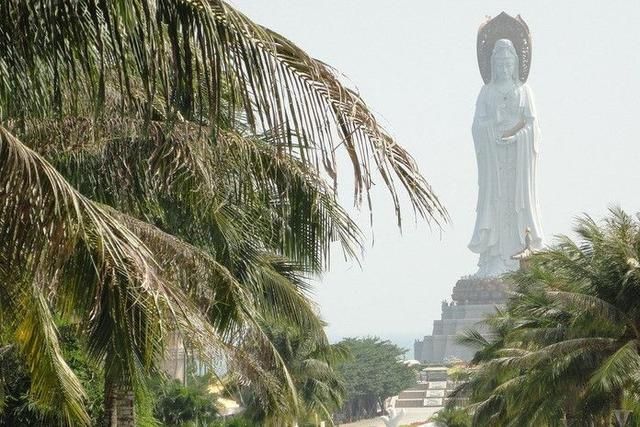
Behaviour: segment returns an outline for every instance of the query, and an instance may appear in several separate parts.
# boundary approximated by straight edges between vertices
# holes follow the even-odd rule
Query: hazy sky
[[[475,155],[470,131],[475,101],[482,84],[477,66],[475,46],[478,27],[487,15],[495,16],[503,10],[514,16],[520,13],[528,24],[533,36],[532,70],[528,81],[534,92],[542,134],[538,173],[538,190],[543,225],[547,242],[556,234],[569,232],[573,218],[584,212],[600,218],[615,203],[632,212],[640,211],[640,24],[640,3],[636,0],[609,2],[598,1],[356,0],[232,0],[232,4],[258,22],[288,37],[315,57],[328,63],[347,75],[395,138],[413,154],[421,169],[449,211],[453,222],[440,232],[407,217],[402,235],[397,230],[390,204],[382,191],[376,191],[373,233],[376,243],[367,247],[361,268],[335,255],[332,266],[317,287],[316,295],[332,339],[357,335],[377,335],[407,346],[432,330],[432,321],[440,317],[440,302],[449,296],[458,277],[475,272],[477,258],[466,247],[473,229],[477,192]],[[368,215],[360,215],[360,226],[369,231]]]

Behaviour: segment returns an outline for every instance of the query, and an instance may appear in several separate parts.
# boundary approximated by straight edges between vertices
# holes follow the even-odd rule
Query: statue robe
[[[483,86],[477,101],[472,130],[477,159],[479,188],[474,232],[469,247],[474,252],[480,254],[478,277],[493,277],[518,268],[518,263],[510,257],[524,249],[526,229],[530,230],[532,250],[541,248],[543,232],[540,223],[538,202],[536,192],[536,163],[538,150],[539,130],[531,91],[526,84],[518,84],[511,93],[509,100],[491,83]],[[515,133],[515,141],[508,144],[499,144],[498,140],[506,130],[519,124],[523,127]]]

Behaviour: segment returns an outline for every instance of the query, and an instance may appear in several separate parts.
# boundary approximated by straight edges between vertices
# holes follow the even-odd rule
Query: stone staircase
[[[398,396],[394,403],[394,408],[441,408],[447,403],[449,393],[453,391],[458,384],[453,381],[448,380],[447,367],[431,367],[424,370],[420,381],[410,388],[401,392]]]

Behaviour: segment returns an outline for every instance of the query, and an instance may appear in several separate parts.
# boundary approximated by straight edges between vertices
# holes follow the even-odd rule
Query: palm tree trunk
[[[105,410],[105,427],[135,427],[135,397],[133,389],[107,378],[105,381],[104,404]]]

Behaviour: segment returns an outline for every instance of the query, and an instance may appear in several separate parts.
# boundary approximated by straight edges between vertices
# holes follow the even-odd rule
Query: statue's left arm
[[[523,97],[521,106],[523,119],[525,124],[522,129],[518,131],[514,137],[517,148],[516,173],[516,210],[518,214],[519,227],[522,231],[521,239],[524,239],[524,230],[530,229],[532,241],[532,247],[536,249],[541,247],[543,234],[540,220],[536,186],[536,175],[539,140],[540,134],[532,91],[526,84],[521,87]]]
[[[527,84],[522,87],[525,98],[523,116],[525,123],[525,127],[531,134],[534,152],[538,152],[539,130],[538,122],[533,93]]]

